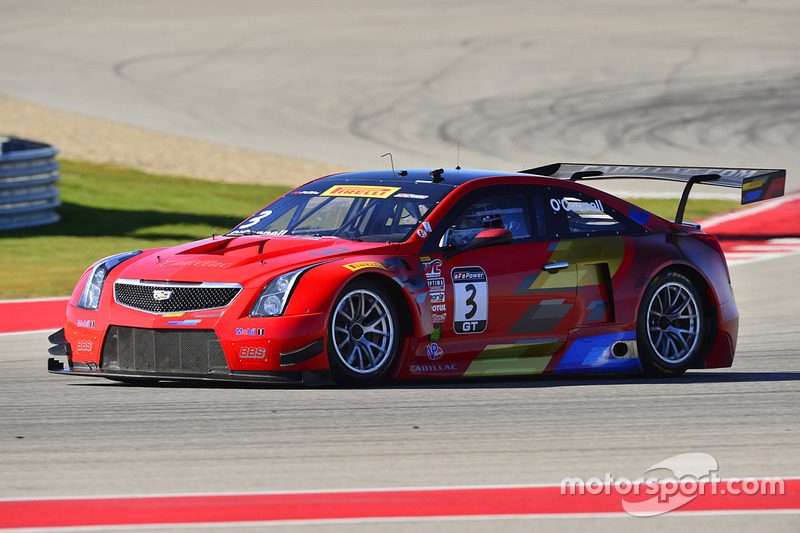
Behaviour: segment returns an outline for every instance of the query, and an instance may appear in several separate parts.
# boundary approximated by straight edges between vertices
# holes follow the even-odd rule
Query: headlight
[[[97,309],[102,291],[103,285],[108,273],[115,267],[124,261],[142,253],[139,249],[138,251],[128,252],[108,257],[96,263],[93,267],[87,280],[78,303],[78,306],[85,309]]]
[[[312,267],[308,266],[279,276],[268,283],[261,293],[258,299],[249,313],[249,317],[268,317],[281,315],[284,311],[292,291],[301,274]]]

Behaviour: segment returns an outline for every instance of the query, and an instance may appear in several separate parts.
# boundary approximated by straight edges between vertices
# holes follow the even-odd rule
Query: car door
[[[616,322],[618,313],[613,281],[615,277],[628,268],[633,256],[633,238],[645,234],[643,229],[623,215],[593,196],[583,192],[560,187],[547,187],[547,207],[563,246],[568,249],[569,259],[577,269],[577,282],[575,326],[579,328],[612,324]]]
[[[529,186],[485,187],[465,196],[431,236],[421,258],[429,288],[435,330],[423,354],[436,364],[419,365],[429,367],[433,372],[473,376],[538,373],[546,368],[551,356],[565,343],[571,325],[576,289],[576,269],[548,235],[542,201]],[[490,243],[475,248],[475,239],[483,230],[509,230],[512,241],[505,243]]]

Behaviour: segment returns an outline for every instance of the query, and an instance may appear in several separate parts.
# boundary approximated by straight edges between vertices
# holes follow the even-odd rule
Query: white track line
[[[0,305],[8,303],[25,303],[48,302],[62,301],[67,302],[71,298],[68,296],[63,296],[61,297],[33,298],[31,299],[14,299],[0,300]]]
[[[19,335],[34,334],[40,333],[41,334],[50,334],[59,329],[59,326],[54,328],[45,329],[39,330],[35,330],[12,332],[0,332],[0,337],[9,336]]]

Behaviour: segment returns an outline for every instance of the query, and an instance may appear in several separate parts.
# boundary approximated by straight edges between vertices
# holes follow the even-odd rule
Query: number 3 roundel
[[[485,272],[481,267],[475,266],[453,268],[451,274],[454,290],[455,309],[454,316],[454,332],[461,334],[467,334],[480,333],[486,330],[488,310],[488,296],[487,277]]]

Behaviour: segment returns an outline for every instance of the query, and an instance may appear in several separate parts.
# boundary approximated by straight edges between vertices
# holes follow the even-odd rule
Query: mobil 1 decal
[[[454,314],[454,332],[461,334],[467,334],[480,333],[486,330],[488,311],[488,298],[487,277],[485,272],[481,267],[475,266],[457,267],[452,269],[451,274],[454,290],[455,309]]]

